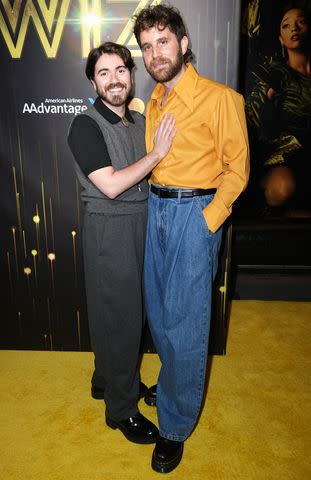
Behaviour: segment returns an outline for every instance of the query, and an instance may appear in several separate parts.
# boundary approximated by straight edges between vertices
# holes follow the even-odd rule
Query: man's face
[[[108,106],[119,107],[124,105],[130,92],[132,85],[132,80],[131,75],[128,69],[124,64],[123,60],[117,54],[102,54],[98,60],[95,66],[94,79],[91,81],[98,95]]]
[[[170,31],[168,27],[160,31],[156,26],[141,32],[140,37],[141,48],[146,69],[153,79],[159,82],[164,83],[169,82],[175,78],[181,71],[184,63],[183,58],[183,54],[187,51],[188,41],[187,37],[183,37],[180,43],[179,43],[175,34]]]

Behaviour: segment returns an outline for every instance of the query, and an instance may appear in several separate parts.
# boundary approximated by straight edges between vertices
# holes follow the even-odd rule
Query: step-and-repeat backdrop
[[[73,116],[87,110],[94,99],[94,91],[84,74],[85,59],[90,49],[107,39],[127,45],[131,50],[137,64],[133,107],[143,110],[154,85],[145,72],[140,52],[133,36],[131,18],[135,12],[151,2],[122,0],[0,0],[0,61],[1,83],[0,95],[1,229],[1,344],[2,348],[67,350],[89,350],[89,343],[82,262],[81,237],[82,206],[79,199],[79,186],[75,177],[72,158],[67,143],[67,131]],[[177,0],[170,3],[181,10],[188,28],[195,57],[195,65],[200,73],[237,89],[240,28],[240,0]]]

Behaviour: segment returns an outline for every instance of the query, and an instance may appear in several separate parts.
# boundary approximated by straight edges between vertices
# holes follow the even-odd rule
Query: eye
[[[104,72],[104,71],[100,73],[100,76],[103,77],[107,76],[107,72]]]
[[[150,45],[144,45],[142,49],[143,51],[144,52],[148,52],[146,51],[150,50]]]
[[[119,68],[118,71],[119,74],[124,74],[126,72],[126,68]]]
[[[161,46],[163,46],[167,44],[168,43],[167,39],[161,39],[159,42]]]

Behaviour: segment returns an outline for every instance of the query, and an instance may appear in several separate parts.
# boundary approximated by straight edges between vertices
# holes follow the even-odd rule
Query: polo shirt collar
[[[194,106],[194,94],[197,81],[199,75],[191,64],[187,64],[187,69],[183,75],[173,89],[173,90],[189,109],[192,113]],[[150,99],[159,103],[161,102],[165,89],[164,84],[158,83],[153,92]]]
[[[103,102],[100,97],[97,97],[97,98],[94,103],[94,106],[98,113],[99,113],[108,121],[112,124],[116,124],[122,121],[122,118],[114,112],[104,103]],[[129,122],[134,123],[135,123],[133,118],[129,110],[126,106],[125,117]]]

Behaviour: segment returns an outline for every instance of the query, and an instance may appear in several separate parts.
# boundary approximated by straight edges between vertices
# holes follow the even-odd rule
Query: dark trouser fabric
[[[139,390],[139,375],[138,368],[139,352],[144,316],[142,293],[142,284],[143,262],[147,211],[125,215],[85,214],[84,220],[83,237],[84,262],[89,325],[92,348],[95,355],[95,369],[91,383],[105,390],[106,416],[117,421],[124,419],[136,414],[138,410],[137,405]]]

